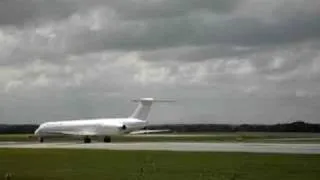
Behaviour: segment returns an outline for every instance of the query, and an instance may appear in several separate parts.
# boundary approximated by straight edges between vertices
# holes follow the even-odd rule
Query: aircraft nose
[[[36,129],[34,133],[35,135],[39,135],[40,131],[40,127]]]

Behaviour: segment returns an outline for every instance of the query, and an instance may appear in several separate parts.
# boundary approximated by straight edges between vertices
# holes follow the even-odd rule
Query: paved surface
[[[79,149],[97,149],[120,150],[157,150],[180,151],[196,151],[219,152],[240,152],[263,153],[285,153],[308,154],[320,154],[320,144],[299,144],[261,143],[175,143],[159,142],[127,143],[94,143],[86,144],[70,142],[60,143],[28,143],[4,142],[0,142],[0,148],[56,148]]]
[[[309,141],[316,140],[314,141],[320,140],[320,138],[316,137],[312,137],[308,138],[281,138],[269,139],[265,139],[263,140],[278,141]]]
[[[125,136],[132,137],[235,137],[240,135],[233,133],[235,134],[133,134],[127,135]]]

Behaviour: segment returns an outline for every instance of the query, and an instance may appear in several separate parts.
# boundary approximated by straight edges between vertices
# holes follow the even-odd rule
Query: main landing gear
[[[105,143],[111,142],[111,137],[109,136],[105,136],[103,140]]]
[[[91,141],[91,139],[87,136],[85,137],[84,138],[84,143],[90,143]]]
[[[43,137],[39,137],[38,139],[40,143],[43,143],[44,142],[44,138]]]
[[[112,142],[111,141],[111,137],[110,136],[106,136],[103,138],[103,142],[108,143]],[[91,143],[91,140],[89,136],[85,136],[83,140],[84,140],[84,143]]]

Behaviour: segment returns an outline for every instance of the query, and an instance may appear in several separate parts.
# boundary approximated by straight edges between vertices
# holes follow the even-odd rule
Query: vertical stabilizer
[[[175,102],[172,100],[156,100],[152,98],[142,98],[140,99],[136,99],[132,101],[135,102],[139,102],[139,104],[138,106],[130,117],[131,118],[139,119],[142,120],[146,120],[148,116],[151,109],[151,104],[152,106],[153,102]]]

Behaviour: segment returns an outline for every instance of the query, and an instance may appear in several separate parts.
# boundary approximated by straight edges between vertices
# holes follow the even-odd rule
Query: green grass
[[[189,136],[166,136],[162,137],[154,136],[118,136],[112,137],[112,142],[161,142],[159,141],[175,142],[179,141],[180,142],[192,141],[201,142],[271,142],[273,143],[282,142],[293,143],[291,142],[310,143],[316,143],[320,142],[320,139],[303,140],[289,141],[275,140],[277,141],[266,141],[271,139],[286,138],[305,137],[303,138],[310,137],[315,137],[319,138],[320,136],[319,134],[307,133],[264,133],[238,132],[236,133],[221,133],[201,134],[197,134],[193,133],[185,134]],[[0,135],[0,141],[36,141],[37,139],[31,134],[10,134],[6,135]],[[73,140],[77,140],[77,138],[63,137],[56,138],[49,138],[49,141],[58,141]],[[177,135],[183,135],[182,133]]]
[[[232,153],[219,153],[171,152],[149,151],[118,151],[96,150],[80,150],[36,149],[0,149],[0,180],[5,173],[9,172],[13,175],[12,180],[38,180],[42,179],[51,180],[85,180],[89,179],[96,180],[108,179],[117,180],[137,180],[141,179],[148,180],[250,180],[318,180],[320,175],[320,156],[316,155],[298,155],[266,154]]]

